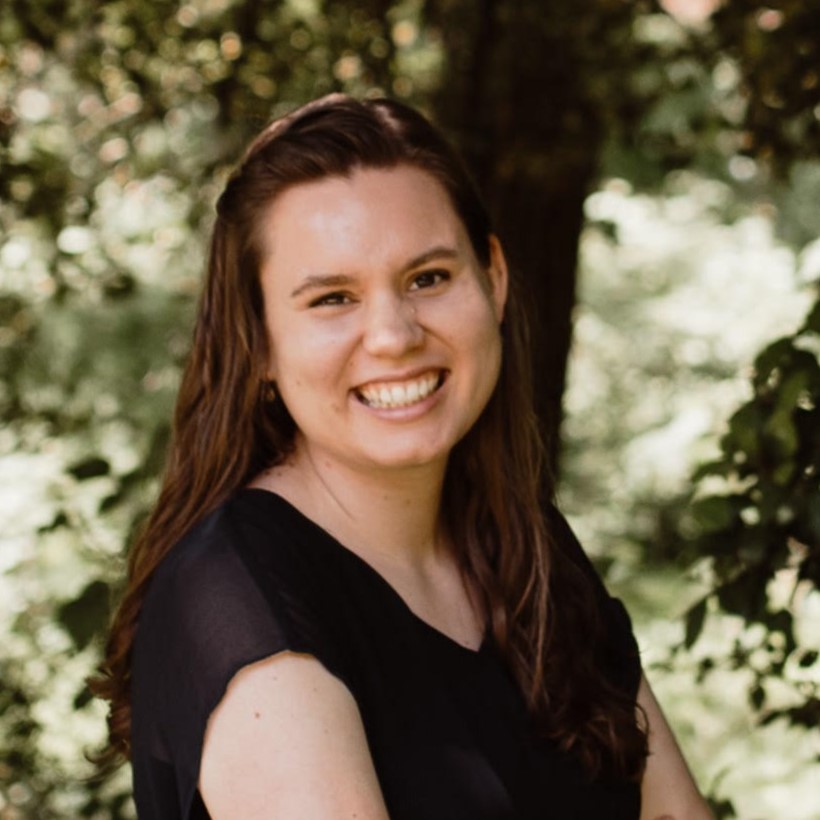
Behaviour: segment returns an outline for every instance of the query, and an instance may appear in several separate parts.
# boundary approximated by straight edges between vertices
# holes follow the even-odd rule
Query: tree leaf
[[[753,687],[749,694],[749,699],[751,704],[755,711],[760,711],[765,701],[766,697],[765,690],[759,683]]]
[[[686,616],[684,645],[687,649],[692,647],[701,633],[704,624],[706,613],[706,599],[702,599],[687,611]]]
[[[767,440],[771,445],[775,456],[780,460],[786,460],[793,456],[797,451],[799,443],[796,427],[789,412],[777,412],[771,416],[764,428]]]
[[[88,585],[77,598],[64,604],[58,608],[57,613],[58,620],[68,632],[78,649],[86,647],[95,635],[107,625],[110,603],[109,585],[102,581],[96,580]]]
[[[758,402],[751,401],[739,408],[732,416],[729,421],[729,431],[724,438],[723,446],[729,453],[739,451],[745,454],[748,461],[755,462],[759,454],[760,444],[760,435],[764,422],[764,417]]]
[[[692,503],[691,512],[698,526],[703,533],[711,533],[725,530],[731,528],[737,517],[734,503],[730,496],[709,496]]]
[[[102,476],[110,473],[110,465],[105,459],[98,457],[91,457],[76,463],[68,468],[67,472],[80,481]]]
[[[783,365],[793,351],[793,344],[792,337],[785,337],[777,340],[766,347],[756,358],[754,363],[755,375],[754,380],[756,385],[761,385],[767,381],[775,368]]]
[[[806,320],[804,327],[805,329],[816,333],[820,333],[820,300],[813,307]]]

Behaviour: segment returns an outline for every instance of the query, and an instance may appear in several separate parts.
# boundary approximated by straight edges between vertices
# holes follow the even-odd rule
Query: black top
[[[140,820],[201,820],[209,817],[197,789],[204,730],[209,716],[222,697],[231,678],[244,666],[284,650],[310,653],[345,684],[356,700],[391,820],[569,820],[636,820],[640,808],[639,787],[635,783],[588,781],[577,760],[535,737],[522,698],[488,636],[478,651],[469,650],[418,618],[378,572],[279,496],[260,490],[243,490],[201,522],[164,558],[153,579],[141,613],[133,654],[132,681],[132,754],[135,798]],[[553,515],[558,546],[595,578],[597,598],[608,627],[613,681],[636,694],[641,669],[629,620],[621,604],[608,596],[562,517]]]

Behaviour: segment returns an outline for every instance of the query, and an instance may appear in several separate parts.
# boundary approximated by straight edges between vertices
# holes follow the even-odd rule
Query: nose
[[[372,300],[367,307],[363,335],[363,347],[370,355],[384,357],[398,358],[421,345],[425,333],[416,316],[416,309],[411,300],[398,294],[382,294]]]

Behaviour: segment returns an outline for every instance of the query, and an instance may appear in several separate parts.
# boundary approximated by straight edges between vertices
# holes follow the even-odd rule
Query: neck
[[[392,470],[358,469],[354,466],[324,459],[311,452],[310,447],[302,443],[289,461],[260,475],[252,484],[280,494],[347,547],[374,562],[398,568],[422,570],[446,558],[445,540],[439,511],[447,462]]]

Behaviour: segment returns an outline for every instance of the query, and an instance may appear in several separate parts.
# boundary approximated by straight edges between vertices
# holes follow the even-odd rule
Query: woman
[[[140,818],[415,818],[696,818],[709,816],[645,681],[626,614],[605,592],[561,516],[544,500],[540,447],[531,406],[522,324],[500,243],[461,164],[431,125],[414,110],[387,100],[361,101],[333,94],[271,124],[254,142],[218,202],[207,277],[190,359],[181,385],[169,462],[157,507],[131,555],[128,587],[111,634],[100,693],[111,700],[111,750],[131,756]]]

